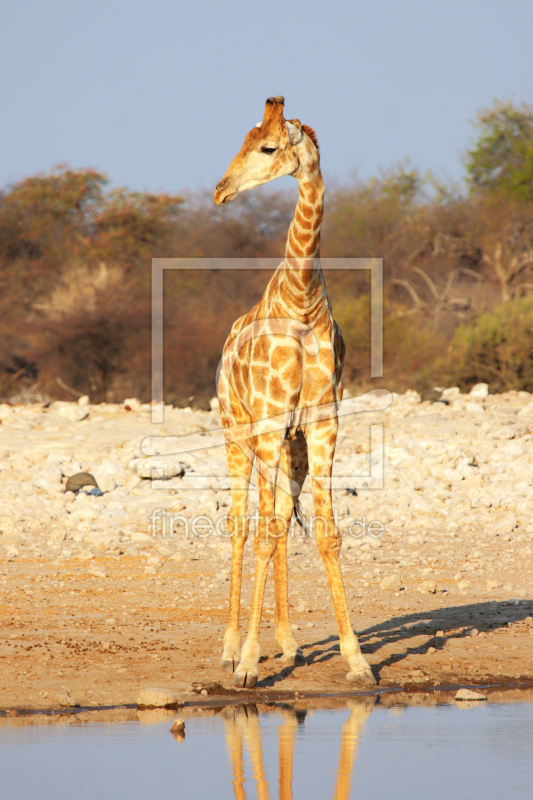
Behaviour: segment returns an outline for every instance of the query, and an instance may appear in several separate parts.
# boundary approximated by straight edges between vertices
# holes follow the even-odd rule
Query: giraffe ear
[[[286,125],[290,143],[293,145],[300,143],[303,138],[304,134],[302,130],[291,122],[286,121]]]

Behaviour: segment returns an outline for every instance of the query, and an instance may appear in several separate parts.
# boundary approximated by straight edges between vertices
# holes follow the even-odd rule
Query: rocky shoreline
[[[194,681],[218,682],[229,689],[233,683],[217,666],[227,611],[231,546],[223,522],[230,504],[218,411],[165,408],[164,424],[152,424],[152,407],[131,399],[120,405],[92,405],[84,398],[78,403],[18,405],[0,404],[0,707],[47,707],[53,698],[70,696],[86,706],[133,701],[142,685],[160,685],[185,692]],[[387,408],[377,395],[369,397],[363,411],[342,416],[336,458],[334,504],[344,541],[341,555],[352,620],[381,685],[432,685],[436,683],[533,682],[533,524],[531,519],[533,396],[522,391],[490,396],[482,384],[466,395],[453,388],[444,390],[439,402],[422,402],[416,391],[393,396]],[[259,686],[265,691],[340,691],[346,688],[324,571],[312,538],[295,525],[289,544],[289,575],[293,625],[310,663],[309,668],[279,669],[273,626],[273,588],[269,580],[265,601]],[[242,626],[245,631],[254,571],[252,542],[245,549]],[[67,478],[83,470],[95,476],[100,492],[64,493]],[[370,426],[384,434],[383,488],[378,489],[381,452]],[[301,501],[310,520],[313,511],[307,484]],[[257,492],[251,492],[251,513],[257,510]]]

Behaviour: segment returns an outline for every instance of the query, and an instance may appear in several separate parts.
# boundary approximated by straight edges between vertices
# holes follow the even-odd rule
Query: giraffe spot
[[[290,247],[293,254],[297,256],[303,256],[304,252],[303,248],[299,245],[294,236],[292,230],[289,235],[288,243]]]
[[[265,403],[263,399],[258,397],[254,397],[252,404],[253,413],[254,419],[259,419],[263,417],[265,407]]]
[[[281,370],[288,362],[292,363],[294,362],[301,365],[301,354],[299,348],[294,346],[276,345],[271,356],[270,363],[273,369],[277,371]]]
[[[302,228],[306,230],[310,230],[314,224],[310,221],[306,220],[301,213],[297,210],[294,218],[298,225]]]
[[[297,291],[301,291],[305,286],[304,281],[300,279],[300,275],[296,272],[289,272],[287,279],[288,286],[293,289]]]
[[[235,393],[238,397],[243,395],[245,390],[244,383],[242,379],[242,374],[240,369],[234,369],[232,377],[232,385]]]
[[[305,373],[305,378],[302,393],[305,401],[310,401],[317,398],[327,385],[327,377],[322,371],[317,366],[306,368]]]
[[[253,340],[253,354],[254,360],[266,362],[268,361],[268,356],[270,348],[269,341],[267,336],[260,336]]]
[[[314,215],[314,209],[310,206],[303,204],[299,204],[299,209],[301,213],[307,220],[311,220]]]
[[[302,371],[301,364],[296,365],[289,365],[281,374],[284,381],[288,383],[289,387],[293,390],[301,388],[302,378]]]
[[[267,382],[264,367],[256,367],[252,366],[251,370],[252,378],[252,385],[255,393],[264,394],[266,393],[267,386]]]
[[[318,197],[318,193],[317,188],[313,186],[308,188],[306,197],[309,202],[313,205],[315,205],[317,201]]]
[[[267,400],[266,402],[267,416],[276,416],[283,413],[283,407]]]
[[[320,226],[322,222],[323,218],[323,214],[320,214],[314,221],[312,227],[313,231],[316,231]]]
[[[319,352],[318,357],[320,363],[333,371],[334,363],[333,355],[332,351],[328,348],[322,347]]]
[[[303,246],[309,243],[313,238],[311,234],[298,231],[296,228],[293,232],[293,235],[297,242]]]
[[[284,398],[285,392],[281,380],[276,376],[272,376],[269,382],[269,393],[271,398],[275,400],[275,399],[279,398],[280,400]]]

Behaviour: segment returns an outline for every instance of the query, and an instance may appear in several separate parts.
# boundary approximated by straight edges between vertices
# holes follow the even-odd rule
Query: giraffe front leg
[[[224,635],[223,644],[223,651],[219,666],[223,670],[233,673],[240,659],[241,651],[241,640],[239,626],[239,618],[241,587],[243,553],[246,536],[233,535],[232,542],[232,558],[230,594],[230,610],[228,626]],[[236,524],[237,532],[240,527]]]
[[[254,548],[256,556],[256,572],[249,631],[241,652],[240,662],[234,673],[234,684],[240,688],[253,688],[257,682],[260,653],[259,630],[264,594],[267,572],[270,559],[276,547],[277,539],[270,536],[270,527],[267,523],[276,521],[260,517],[254,541]]]
[[[240,604],[242,576],[242,566],[244,546],[248,536],[249,520],[246,513],[249,482],[252,468],[251,460],[236,443],[230,443],[227,447],[228,462],[231,482],[232,502],[232,507],[228,515],[228,528],[232,538],[232,553],[230,593],[230,605],[228,626],[223,639],[223,651],[219,667],[224,670],[233,673],[239,663],[241,652],[241,642],[239,626]]]
[[[256,571],[251,613],[248,634],[242,649],[240,662],[234,674],[234,684],[241,688],[251,688],[256,685],[258,674],[258,664],[260,655],[259,632],[268,565],[278,543],[278,538],[283,531],[283,525],[277,521],[274,511],[275,507],[275,474],[279,463],[282,441],[277,433],[259,437],[256,445],[258,469],[258,481],[260,505],[260,514],[254,538],[254,550],[256,558]]]

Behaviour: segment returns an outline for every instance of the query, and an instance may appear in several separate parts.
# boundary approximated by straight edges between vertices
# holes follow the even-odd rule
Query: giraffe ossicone
[[[285,665],[302,665],[306,663],[290,625],[287,576],[287,533],[305,479],[309,473],[315,511],[315,536],[330,588],[339,635],[341,654],[349,663],[348,681],[367,686],[376,682],[352,628],[339,560],[341,538],[333,518],[331,476],[338,426],[338,409],[342,397],[343,337],[333,317],[320,264],[319,247],[324,191],[316,133],[297,119],[284,120],[284,97],[268,97],[262,122],[249,131],[242,146],[216,188],[214,199],[218,205],[232,200],[241,192],[288,174],[298,179],[299,197],[287,237],[285,257],[270,280],[258,305],[235,322],[225,345],[218,380],[218,390],[233,501],[227,522],[232,539],[232,555],[229,623],[225,634],[221,667],[234,672],[234,683],[241,687],[253,687],[257,681],[260,652],[259,631],[267,571],[271,558],[274,564],[275,600],[275,637],[282,650],[281,662]],[[243,549],[249,530],[247,507],[248,490],[254,462],[257,466],[259,516],[254,538],[256,573],[248,634],[241,650],[239,626]]]

